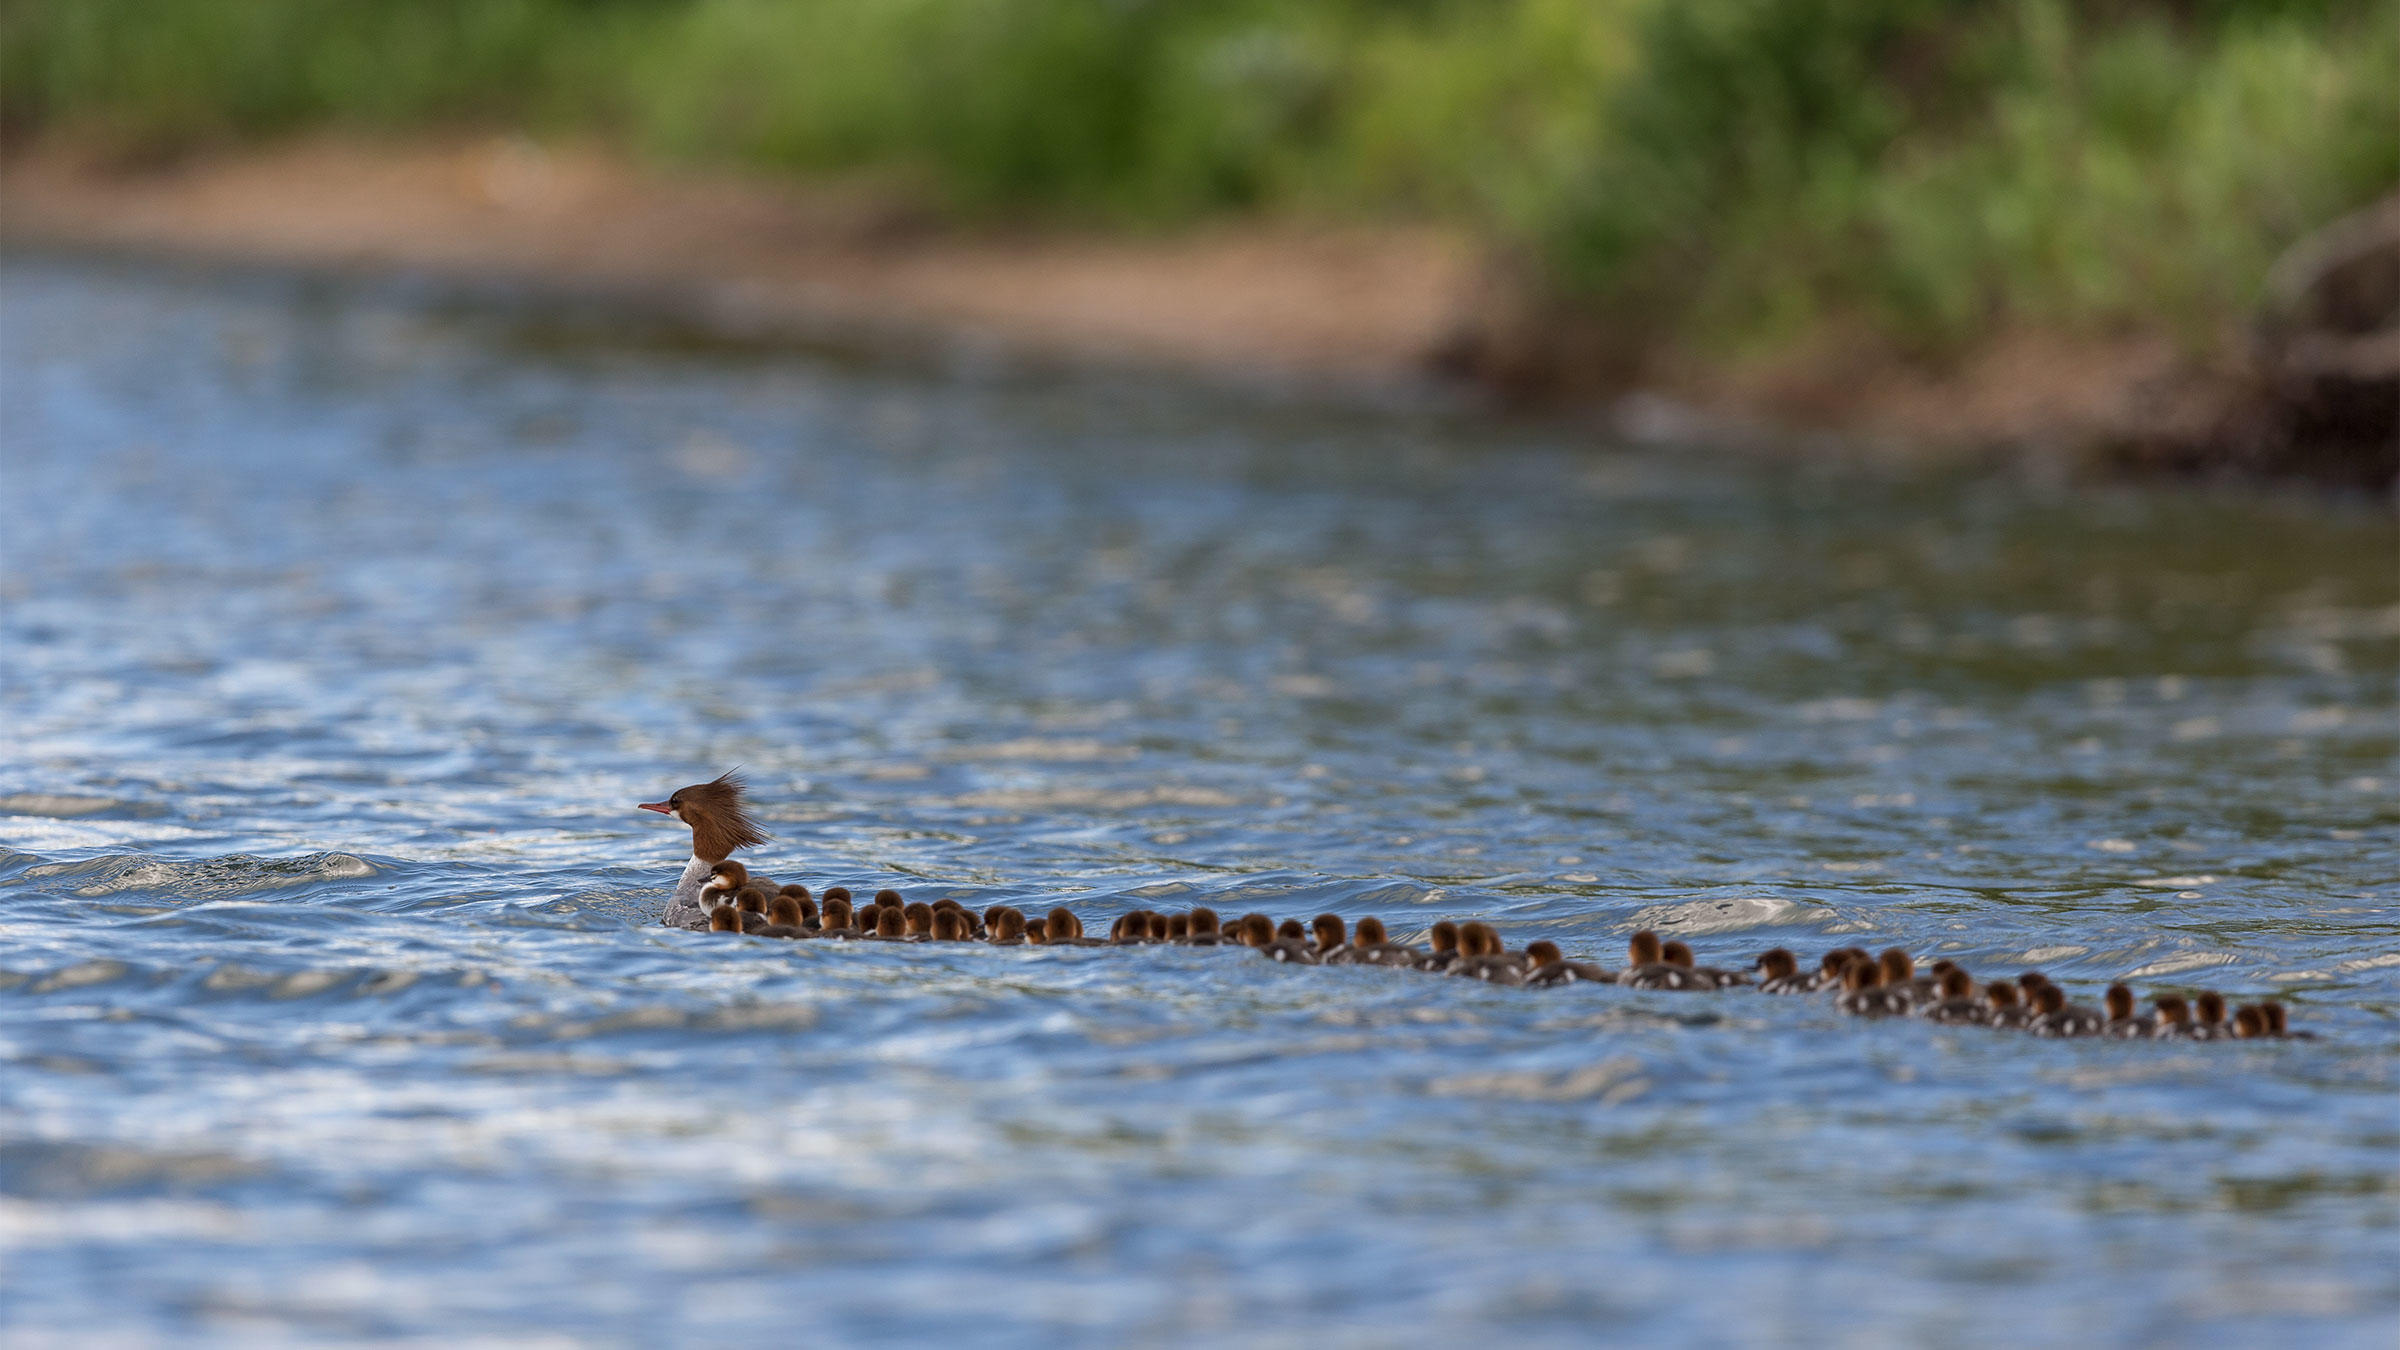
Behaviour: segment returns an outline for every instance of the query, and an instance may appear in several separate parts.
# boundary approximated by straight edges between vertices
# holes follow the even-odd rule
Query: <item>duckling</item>
[[[2029,1022],[2028,1010],[2020,1003],[2018,984],[2004,980],[1993,983],[1986,988],[1987,1013],[1986,1024],[1999,1029],[2023,1029]]]
[[[1639,930],[1628,941],[1628,964],[1619,974],[1617,982],[1628,987],[1642,989],[1692,990],[1706,988],[1688,968],[1666,960],[1664,946],[1653,930]]]
[[[1319,964],[1353,964],[1355,954],[1351,951],[1345,921],[1338,915],[1329,912],[1318,915],[1310,925],[1315,942]]]
[[[1592,983],[1615,983],[1615,973],[1588,963],[1566,960],[1556,944],[1548,940],[1538,940],[1527,945],[1524,952],[1530,967],[1522,982],[1528,986],[1551,987],[1581,982]]]
[[[955,916],[955,925],[960,936],[957,940],[970,940],[974,938],[980,925],[976,915],[953,898],[945,897],[934,902],[931,907],[938,918],[939,913],[948,912]]]
[[[876,928],[868,940],[891,942],[910,942],[923,940],[922,936],[910,936],[907,919],[901,906],[879,906],[876,912]]]
[[[1191,934],[1190,918],[1188,914],[1167,915],[1165,941],[1180,944],[1188,942]]]
[[[949,909],[933,910],[932,939],[941,942],[956,942],[966,940],[964,921],[957,911]]]
[[[1815,972],[1804,976],[1799,972],[1797,958],[1790,950],[1778,947],[1761,954],[1754,963],[1761,979],[1758,988],[1761,993],[1780,995],[1810,992],[1818,987]]]
[[[727,904],[719,904],[710,909],[710,932],[731,932],[738,933],[742,931],[739,911]]]
[[[914,940],[931,940],[934,920],[934,911],[930,905],[920,901],[906,903],[902,908],[906,936]]]
[[[2233,1035],[2235,1039],[2253,1039],[2264,1038],[2267,1034],[2265,1016],[2255,1004],[2244,1004],[2234,1010]]]
[[[819,915],[819,936],[828,939],[854,939],[863,935],[846,894],[839,894],[840,887],[826,891]]]
[[[2295,1030],[2290,1027],[2286,1007],[2278,1001],[2269,998],[2258,1005],[2267,1022],[2267,1034],[2272,1038],[2317,1039],[2317,1033],[2306,1030]]]
[[[1321,964],[1317,949],[1297,920],[1287,920],[1273,928],[1271,940],[1259,945],[1262,953],[1273,960],[1290,964],[1309,965]],[[1265,923],[1264,916],[1257,916],[1256,921],[1245,920],[1255,929],[1264,929]]]
[[[1951,965],[1941,975],[1937,998],[1924,1003],[1918,1008],[1917,1015],[1943,1024],[1988,1024],[1992,1010],[1974,997],[1973,981],[1964,969]]]
[[[1354,963],[1384,966],[1413,966],[1422,955],[1416,948],[1391,942],[1383,922],[1377,916],[1365,916],[1358,921],[1352,945],[1355,954]]]
[[[1232,939],[1220,931],[1220,919],[1217,913],[1209,907],[1201,906],[1190,910],[1188,917],[1188,935],[1185,940],[1189,945],[1200,946],[1228,945]]]
[[[1746,984],[1749,976],[1744,972],[1713,967],[1696,967],[1691,949],[1681,941],[1669,941],[1662,944],[1662,958],[1668,963],[1681,967],[1689,973],[1689,978],[1698,982],[1694,987],[1706,989],[1720,989]]]
[[[891,888],[882,888],[877,891],[873,897],[876,904],[880,907],[886,905],[905,908],[907,902],[898,890]]]
[[[1894,997],[1913,1007],[1921,998],[1912,957],[1904,949],[1893,947],[1885,950],[1878,959],[1881,970],[1881,987]]]
[[[778,894],[770,904],[767,926],[760,930],[762,936],[791,940],[815,937],[814,933],[802,926],[799,902],[788,894]]]
[[[2200,994],[2195,1001],[2197,1017],[2188,1034],[2192,1039],[2205,1040],[2224,1039],[2230,1037],[2230,1029],[2226,1023],[2226,1008],[2223,996],[2211,990]]]
[[[1879,1016],[1906,1015],[1911,1002],[1905,992],[1885,986],[1886,970],[1882,963],[1873,961],[1854,961],[1846,968],[1845,991],[1836,1005],[1843,1011],[1858,1016]]]
[[[2153,1020],[2136,1015],[2136,1000],[2129,987],[2120,982],[2111,984],[2104,993],[2105,1020],[2099,1034],[2111,1038],[2151,1038],[2158,1032]]]
[[[745,883],[734,893],[733,904],[740,916],[739,921],[744,932],[755,933],[767,926],[766,907],[773,893],[753,879]]]
[[[1429,931],[1431,950],[1413,963],[1416,970],[1438,973],[1446,972],[1459,958],[1457,925],[1448,920],[1434,922]]]
[[[1453,965],[1448,974],[1499,984],[1515,985],[1523,983],[1523,957],[1506,952],[1504,942],[1490,925],[1477,921],[1461,925],[1459,936],[1462,957]]]
[[[2154,1039],[2191,1039],[2191,1014],[2189,1004],[2179,995],[2157,995],[2153,1001],[2155,1011],[2152,1019]]]
[[[2037,987],[2035,994],[2035,1015],[2030,1028],[2034,1035],[2042,1037],[2080,1037],[2098,1035],[2104,1024],[2104,1019],[2099,1013],[2087,1007],[2068,1004],[2064,991],[2054,984],[2045,982]]]
[[[1027,923],[1024,915],[1012,907],[996,905],[986,921],[990,934],[988,941],[994,946],[1018,946],[1027,944]]]
[[[1080,920],[1074,913],[1063,906],[1053,908],[1047,919],[1047,945],[1092,946],[1107,945],[1101,940],[1086,937]]]
[[[1026,919],[1024,937],[1027,945],[1050,945],[1048,926],[1048,919],[1040,917]]]
[[[1013,907],[1000,903],[996,903],[986,908],[982,916],[982,926],[988,931],[996,931],[998,926],[1000,913]]]

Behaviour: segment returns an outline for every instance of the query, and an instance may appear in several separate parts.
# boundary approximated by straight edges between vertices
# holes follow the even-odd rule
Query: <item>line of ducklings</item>
[[[1217,945],[1246,947],[1288,965],[1381,965],[1533,988],[1593,982],[1642,989],[1706,991],[1753,985],[1770,996],[1831,992],[1842,1012],[1865,1017],[1914,1016],[1941,1023],[2028,1031],[2035,1036],[2192,1039],[2313,1038],[2313,1033],[2290,1030],[2284,1005],[2268,999],[2229,1010],[2222,994],[2157,995],[2150,1015],[2137,1013],[2134,993],[2123,982],[2108,986],[2101,1010],[2075,1004],[2039,970],[1979,985],[1965,969],[1944,958],[1920,974],[1906,950],[1841,947],[1827,952],[1814,970],[1803,970],[1795,954],[1781,947],[1762,953],[1747,970],[1700,966],[1688,946],[1645,929],[1631,935],[1626,966],[1616,971],[1566,958],[1555,943],[1539,939],[1512,953],[1489,923],[1436,921],[1425,948],[1392,941],[1379,917],[1362,917],[1353,930],[1338,914],[1320,914],[1309,924],[1252,913],[1227,923],[1206,906],[1175,915],[1140,909],[1118,917],[1107,939],[1088,938],[1079,917],[1062,905],[1037,918],[1002,903],[977,914],[952,899],[912,903],[888,887],[859,905],[847,887],[829,887],[820,901],[802,884],[775,884],[731,861],[719,865],[701,893],[713,930],[784,939],[981,942],[996,946]]]

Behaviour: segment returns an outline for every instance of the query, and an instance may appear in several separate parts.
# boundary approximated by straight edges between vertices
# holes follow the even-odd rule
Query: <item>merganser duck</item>
[[[2111,984],[2104,993],[2105,1021],[2100,1031],[2101,1035],[2112,1038],[2152,1038],[2158,1030],[2150,1019],[2136,1015],[2136,1000],[2129,987],[2120,982]]]
[[[1392,942],[1382,921],[1377,916],[1365,916],[1358,921],[1352,945],[1355,963],[1397,967],[1413,966],[1422,955],[1416,948]]]
[[[1188,917],[1189,934],[1185,940],[1189,945],[1202,946],[1225,945],[1228,936],[1220,930],[1220,917],[1213,909],[1203,906],[1192,909]]]
[[[1049,945],[1048,919],[1041,917],[1031,917],[1026,920],[1024,936],[1028,945]]]
[[[1876,1017],[1906,1014],[1911,1002],[1905,992],[1887,987],[1884,983],[1886,972],[1882,964],[1875,961],[1852,961],[1845,973],[1845,992],[1836,1004],[1841,1010],[1852,1015]]]
[[[1097,946],[1107,945],[1100,940],[1086,937],[1080,919],[1070,910],[1062,906],[1054,908],[1050,913],[1046,927],[1048,945]]]
[[[864,935],[866,941],[905,942],[915,940],[908,936],[906,918],[899,907],[883,906],[874,911],[875,928]]]
[[[1796,955],[1787,949],[1775,948],[1759,955],[1754,965],[1760,976],[1759,992],[1776,995],[1796,994],[1810,992],[1819,987],[1814,973],[1804,975],[1800,973]]]
[[[854,939],[862,936],[856,918],[846,894],[837,894],[840,888],[832,888],[825,893],[819,916],[820,936],[830,939]]]
[[[2269,998],[2258,1005],[2267,1022],[2268,1034],[2271,1038],[2317,1039],[2317,1033],[2307,1030],[2294,1030],[2290,1027],[2286,1007],[2278,1001]]]
[[[1253,942],[1269,959],[1290,964],[1315,965],[1320,963],[1316,947],[1309,939],[1306,930],[1295,920],[1287,920],[1271,929],[1265,916],[1259,915],[1245,920],[1246,927],[1252,934],[1264,930],[1272,935],[1264,942]]]
[[[1693,979],[1701,982],[1695,988],[1716,989],[1746,984],[1748,977],[1744,972],[1712,967],[1696,967],[1691,949],[1680,941],[1667,941],[1662,946],[1662,958],[1667,962],[1685,969]]]
[[[742,799],[747,784],[738,772],[728,772],[709,782],[680,788],[662,802],[636,804],[642,809],[665,815],[688,826],[692,832],[691,854],[660,921],[666,926],[697,930],[711,925],[710,907],[703,907],[698,894],[718,864],[727,862],[734,851],[763,844],[771,838],[750,818]]]
[[[1354,955],[1350,950],[1346,923],[1338,914],[1323,913],[1315,917],[1311,924],[1319,964],[1352,964]]]
[[[1008,946],[1026,945],[1027,922],[1024,915],[1012,907],[994,906],[995,914],[986,922],[991,934],[988,940],[991,945]]]
[[[1186,943],[1190,935],[1190,920],[1188,914],[1168,915],[1166,921],[1167,926],[1164,940],[1171,943]]]
[[[2233,1034],[2236,1039],[2251,1039],[2264,1038],[2267,1034],[2265,1017],[2256,1004],[2244,1004],[2235,1010],[2233,1024]]]
[[[1986,1024],[1998,1029],[2023,1029],[2029,1021],[2027,1009],[2022,1006],[2019,999],[2019,985],[2004,980],[1986,986],[1986,1000],[1989,1006]]]
[[[709,915],[709,932],[742,932],[742,927],[739,912],[730,905],[720,904],[712,908]]]
[[[1989,1024],[1992,1009],[1974,997],[1973,981],[1964,969],[1951,965],[1941,974],[1937,998],[1926,1002],[1919,1007],[1917,1015],[1943,1024]]]
[[[2154,997],[2153,1035],[2157,1039],[2189,1039],[2191,1031],[2191,1018],[2189,1004],[2180,996],[2169,994]]]
[[[1614,983],[1615,973],[1588,963],[1566,960],[1556,943],[1548,940],[1538,940],[1527,945],[1525,953],[1530,969],[1524,974],[1522,982],[1528,986],[1551,987],[1581,982],[1596,983]]]
[[[934,914],[933,907],[923,901],[908,903],[902,907],[906,934],[919,940],[930,940],[933,932]]]
[[[2188,1034],[2192,1039],[2207,1040],[2224,1039],[2231,1033],[2225,1022],[2226,1009],[2223,996],[2213,991],[2200,993],[2195,1001],[2197,1017]]]
[[[1429,931],[1430,951],[1416,960],[1414,969],[1443,974],[1459,957],[1457,925],[1448,920],[1434,922]]]
[[[1913,1007],[1923,996],[1919,990],[1913,960],[1908,952],[1898,947],[1885,949],[1878,959],[1881,969],[1881,987],[1894,997]]]
[[[2064,990],[2045,981],[2035,992],[2035,1015],[2030,1028],[2034,1035],[2042,1037],[2081,1037],[2097,1035],[2105,1023],[2099,1013],[2087,1007],[2068,1004]]]
[[[800,903],[789,894],[776,896],[769,906],[767,925],[759,931],[762,936],[791,940],[813,938],[815,934],[803,926]]]
[[[1646,929],[1635,932],[1628,941],[1628,964],[1618,977],[1618,983],[1631,988],[1644,989],[1692,990],[1706,988],[1687,968],[1665,960],[1665,948],[1655,932]]]
[[[1449,974],[1496,984],[1517,985],[1523,982],[1522,958],[1508,952],[1496,930],[1486,923],[1476,921],[1461,925],[1459,932],[1461,956],[1451,967]]]

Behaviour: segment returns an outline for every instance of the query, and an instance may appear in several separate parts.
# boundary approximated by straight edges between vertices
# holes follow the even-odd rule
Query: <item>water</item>
[[[2386,1343],[2400,1309],[2400,849],[2395,849],[2395,528],[2373,504],[2050,486],[2006,475],[1575,449],[1536,432],[1223,406],[1142,386],[1008,383],[598,345],[304,288],[215,286],[21,261],[6,267],[0,597],[0,1329],[22,1339],[847,1341],[1392,1343],[1644,1337],[1718,1343],[2057,1341]],[[650,924],[683,857],[677,827],[631,807],[740,763],[778,840],[754,860],[777,878],[1079,908],[1095,928],[1129,906],[1475,917],[1611,959],[1640,924],[1683,932],[1706,959],[1895,942],[1996,974],[2039,965],[2087,998],[2106,980],[2284,997],[2320,1041],[2231,1045],[2076,1043],[1842,1018],[1815,999],[1495,989],[1387,970],[1292,970],[1227,951],[896,949],[683,935]]]

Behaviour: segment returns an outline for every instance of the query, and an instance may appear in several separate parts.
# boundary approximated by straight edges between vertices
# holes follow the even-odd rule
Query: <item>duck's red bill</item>
[[[672,814],[672,807],[667,803],[662,802],[658,803],[643,803],[637,804],[638,808],[663,814]]]

